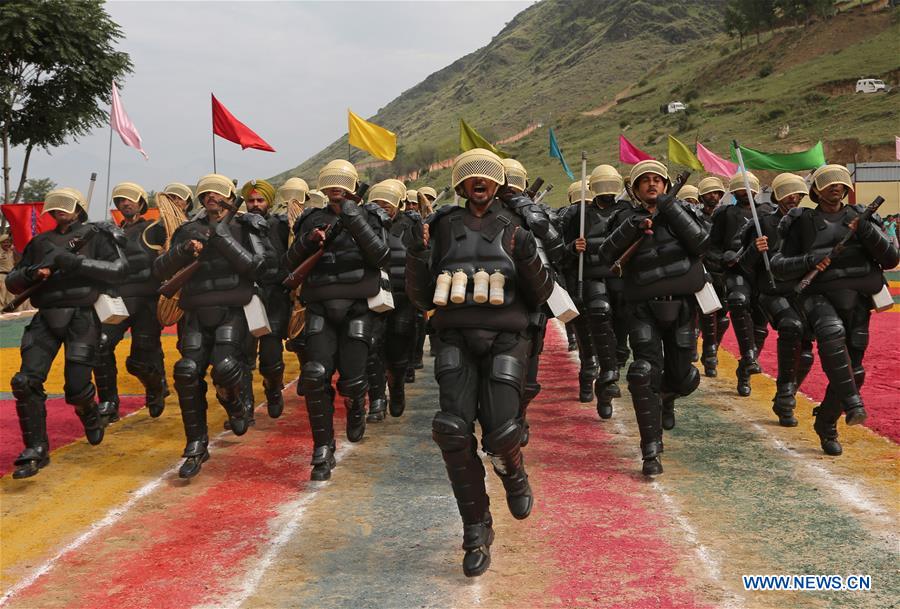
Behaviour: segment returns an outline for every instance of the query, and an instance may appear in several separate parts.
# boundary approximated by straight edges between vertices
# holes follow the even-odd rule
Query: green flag
[[[479,134],[463,120],[460,118],[460,145],[461,153],[476,148],[483,148],[495,153],[502,158],[507,158],[510,156],[494,146]]]
[[[669,161],[676,163],[695,170],[703,170],[704,168],[702,164],[697,157],[683,142],[668,134],[668,157]]]
[[[816,145],[805,151],[794,153],[766,153],[742,146],[740,147],[744,162],[747,169],[765,169],[785,172],[816,169],[826,163],[822,141],[819,141]],[[737,162],[736,152],[732,143],[731,148],[731,157],[733,161]]]

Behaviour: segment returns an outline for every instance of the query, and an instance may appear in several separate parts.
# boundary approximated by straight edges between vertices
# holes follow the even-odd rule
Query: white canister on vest
[[[490,275],[482,268],[475,273],[473,280],[473,299],[475,303],[482,304],[488,301],[489,295],[489,281]]]
[[[490,283],[489,298],[490,304],[495,305],[504,305],[504,293],[505,277],[500,270],[496,270],[490,275],[489,282]]]
[[[461,304],[465,302],[468,277],[463,269],[459,269],[453,272],[450,295],[450,301],[455,304]]]
[[[448,303],[451,281],[451,275],[449,271],[444,271],[436,278],[436,285],[433,298],[433,303],[438,306],[446,306]]]

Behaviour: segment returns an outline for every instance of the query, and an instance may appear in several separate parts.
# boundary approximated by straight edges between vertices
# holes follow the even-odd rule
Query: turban
[[[274,201],[276,192],[275,188],[268,182],[262,179],[255,179],[244,184],[241,190],[241,195],[245,200],[250,194],[254,190],[261,194],[266,201],[268,205],[272,205]]]

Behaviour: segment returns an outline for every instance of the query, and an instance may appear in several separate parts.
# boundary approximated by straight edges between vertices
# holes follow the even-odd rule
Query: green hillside
[[[843,12],[830,19],[764,34],[759,46],[753,37],[745,38],[743,50],[720,30],[724,2],[687,0],[662,3],[643,0],[545,0],[521,12],[488,45],[433,74],[379,111],[371,120],[399,133],[401,163],[364,170],[365,177],[372,181],[457,154],[458,120],[462,117],[493,141],[521,132],[529,123],[540,122],[545,127],[503,148],[528,166],[530,176],[540,175],[557,186],[557,204],[569,181],[556,161],[547,157],[547,126],[553,126],[561,146],[576,174],[581,150],[587,150],[589,168],[602,162],[617,164],[617,140],[620,133],[657,158],[664,158],[667,132],[689,143],[697,139],[722,155],[732,137],[759,149],[788,151],[805,148],[823,138],[830,161],[893,159],[893,136],[899,131],[900,97],[897,93],[866,95],[852,93],[859,77],[877,77],[896,87],[900,74],[900,9],[873,10],[872,5]],[[346,135],[302,164],[273,178],[279,182],[294,174],[313,179],[319,167],[330,159],[346,156]],[[449,182],[448,169],[425,174],[418,182],[442,186]],[[689,104],[688,112],[662,115],[658,107],[674,99]],[[354,163],[373,160],[361,151],[354,151]]]

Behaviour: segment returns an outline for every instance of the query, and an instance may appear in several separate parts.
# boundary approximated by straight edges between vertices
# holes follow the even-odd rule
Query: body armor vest
[[[124,297],[147,296],[156,297],[159,281],[152,277],[152,265],[165,242],[165,229],[158,223],[142,218],[133,224],[122,226],[126,236],[125,255],[128,265],[128,274],[123,283],[118,286],[118,295]]]
[[[389,272],[392,292],[396,295],[405,295],[406,253],[406,247],[403,240],[405,233],[413,226],[413,219],[404,212],[400,212],[395,217],[388,231],[387,242],[390,250],[389,267]]]
[[[258,283],[262,286],[279,286],[288,274],[284,261],[284,256],[287,250],[287,242],[289,231],[287,217],[282,214],[268,214],[266,218],[268,232],[267,237],[275,254],[276,265],[267,267],[258,279]]]
[[[852,289],[872,294],[878,292],[882,287],[881,270],[871,259],[858,238],[855,236],[848,241],[844,250],[834,259],[826,270],[820,273],[808,289],[807,293],[825,293],[833,289]],[[861,214],[853,207],[846,204],[841,210],[833,214],[827,214],[817,209],[806,212],[801,218],[804,223],[804,251],[812,253],[816,261],[830,252],[849,230],[847,224]]]
[[[209,224],[206,218],[202,217],[184,224],[177,230],[184,234],[176,241],[181,242],[192,239],[197,239],[206,243],[199,258],[200,267],[183,288],[179,304],[182,308],[187,309],[208,306],[243,306],[249,302],[253,294],[253,285],[249,278],[243,277],[233,270],[229,262],[218,252],[214,246],[206,242],[209,234]],[[229,222],[230,232],[238,242],[246,248],[250,249],[248,230],[234,218]]]
[[[615,276],[610,269],[610,265],[603,260],[597,252],[602,242],[608,235],[612,224],[617,214],[625,208],[625,204],[618,203],[601,208],[595,204],[587,205],[585,211],[585,238],[587,242],[587,248],[585,252],[584,269],[584,277],[590,279],[601,279]]]

